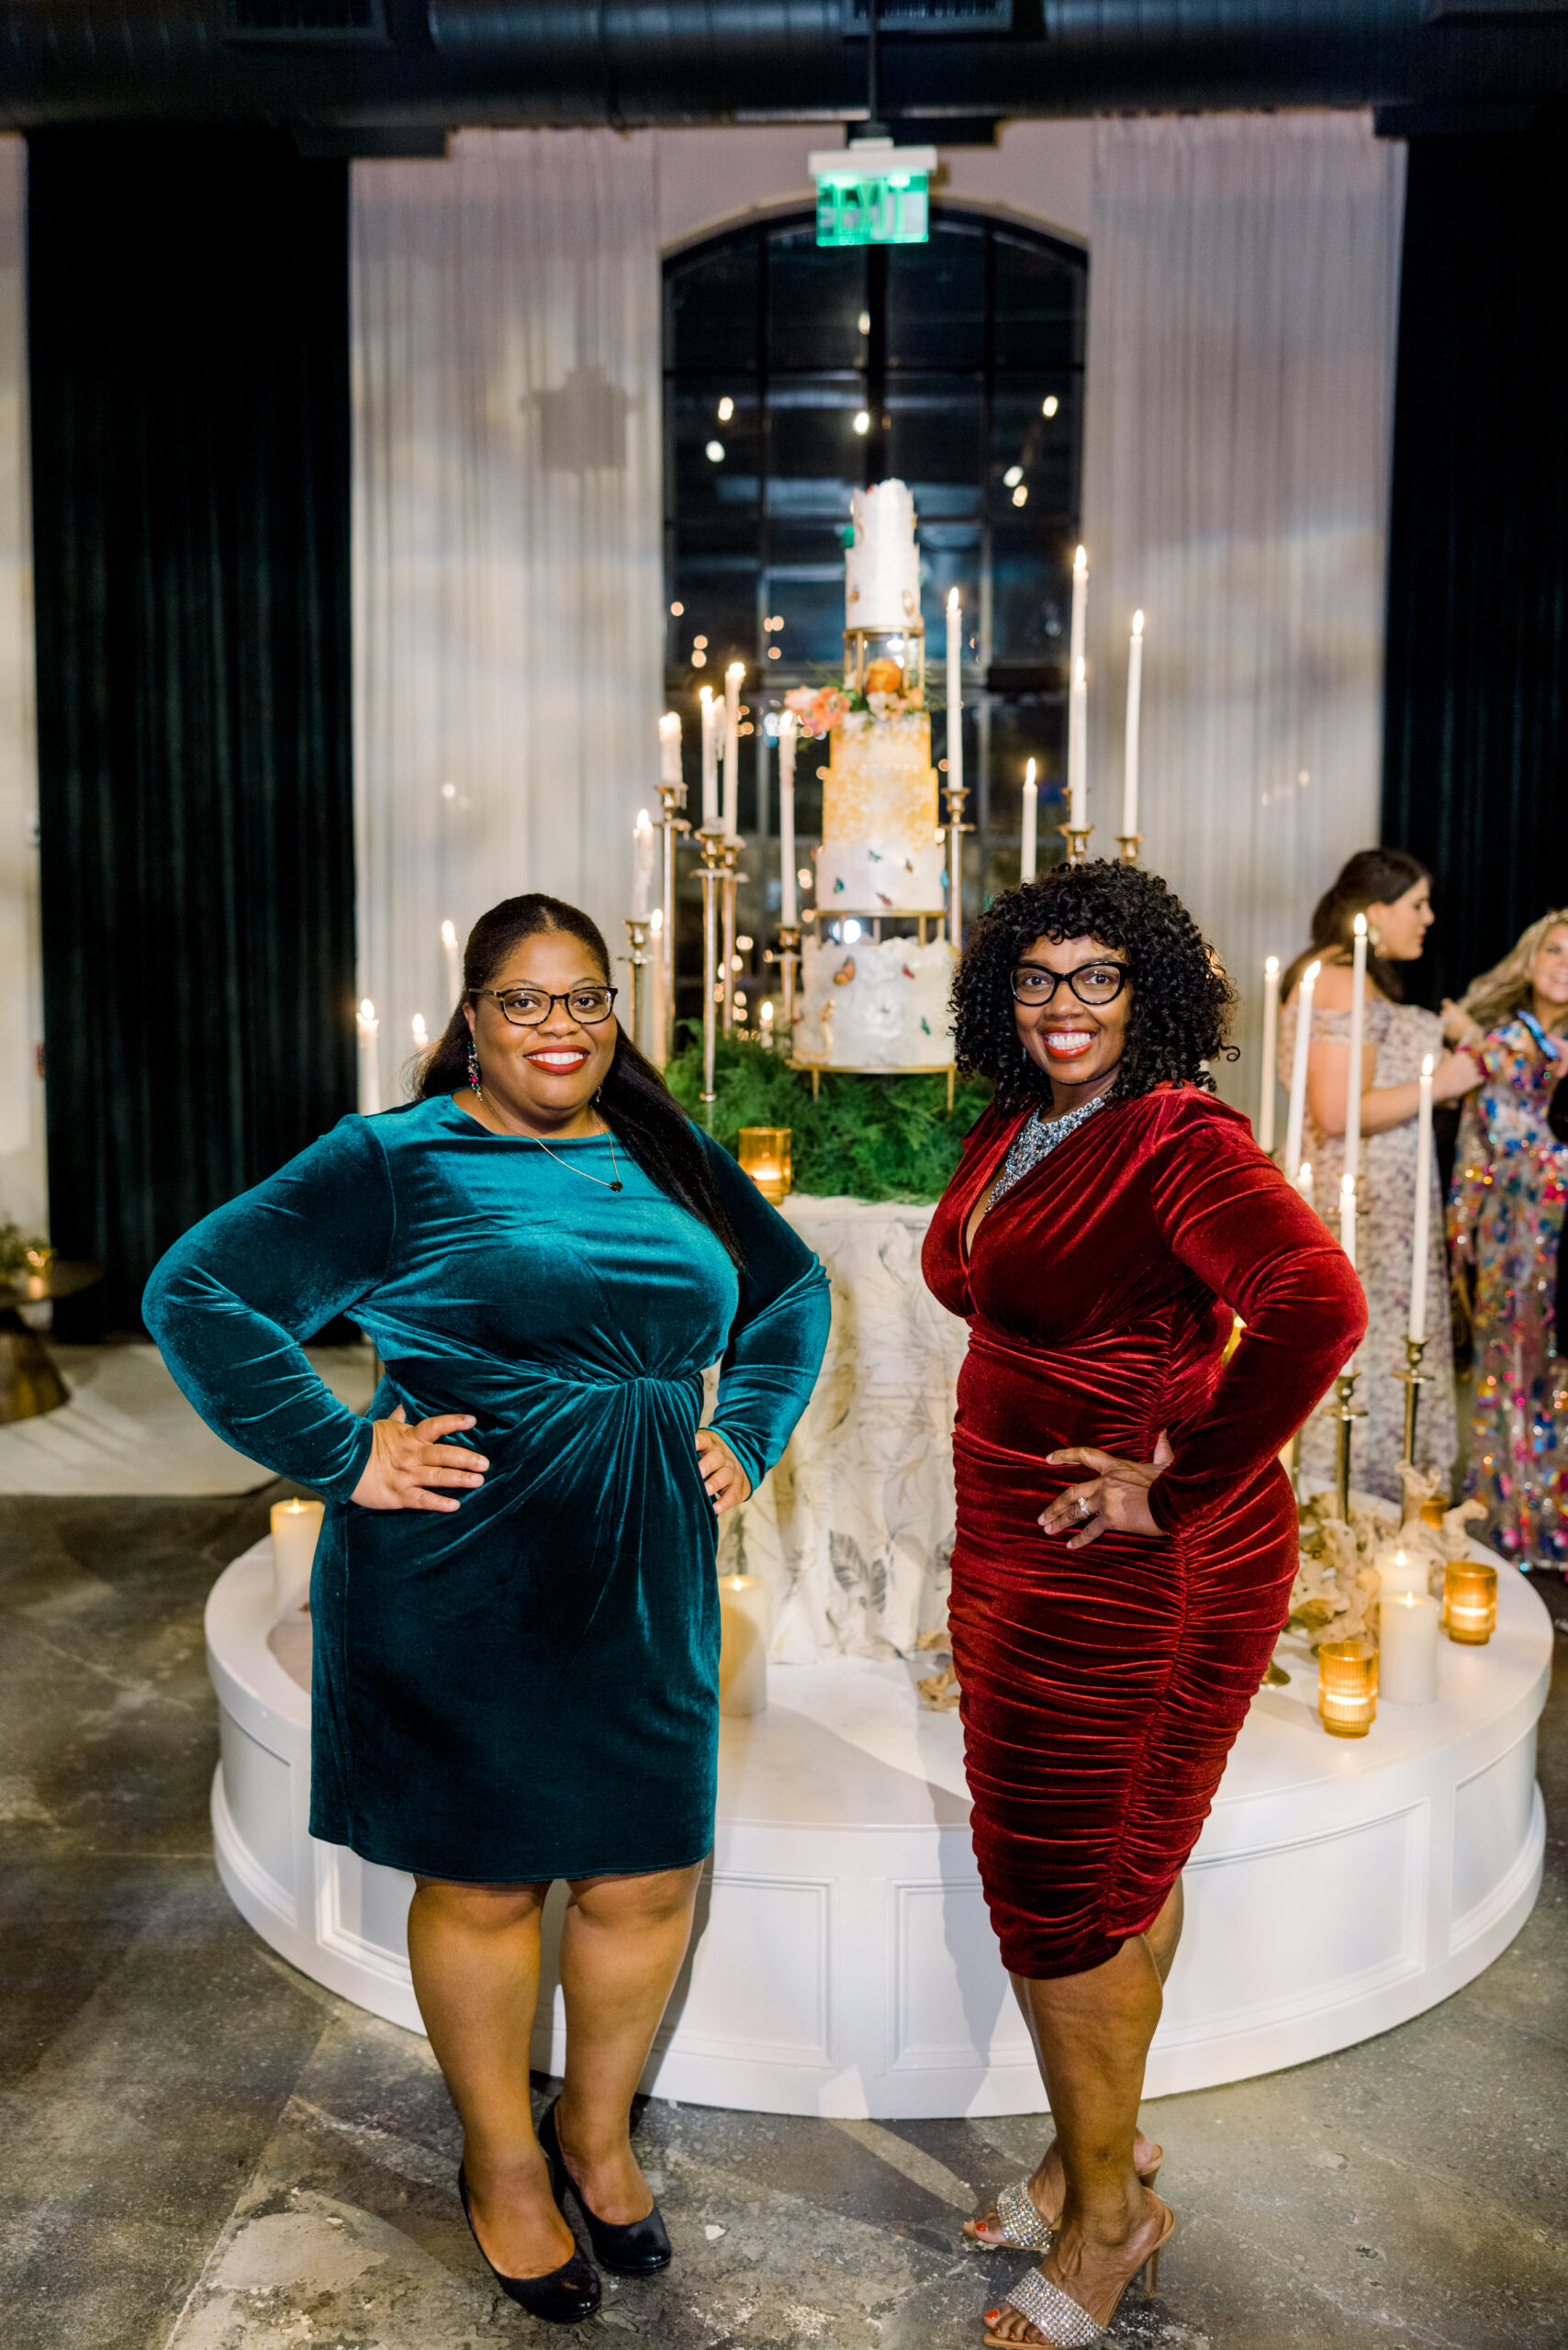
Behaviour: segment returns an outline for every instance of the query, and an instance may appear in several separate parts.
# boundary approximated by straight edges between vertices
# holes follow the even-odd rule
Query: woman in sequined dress
[[[1548,1122],[1551,1099],[1568,1067],[1568,910],[1557,910],[1529,927],[1507,957],[1467,990],[1462,1007],[1484,1034],[1474,1053],[1484,1074],[1462,1117],[1450,1219],[1454,1255],[1475,1269],[1475,1393],[1466,1493],[1488,1505],[1490,1540],[1522,1569],[1549,1564],[1568,1571],[1568,1365],[1557,1347],[1556,1288],[1568,1182],[1568,1146],[1554,1137]]]
[[[1287,969],[1282,981],[1279,1066],[1287,1083],[1294,1058],[1301,973],[1315,957],[1322,964],[1313,1002],[1303,1155],[1312,1169],[1312,1199],[1320,1215],[1336,1230],[1349,1098],[1353,924],[1358,912],[1368,917],[1369,941],[1361,1086],[1361,1153],[1358,1193],[1357,1266],[1368,1303],[1369,1325],[1355,1401],[1365,1413],[1353,1437],[1352,1480],[1357,1488],[1397,1502],[1403,1438],[1403,1387],[1411,1280],[1419,1075],[1424,1056],[1434,1057],[1434,1101],[1456,1101],[1476,1083],[1479,1069],[1464,1051],[1444,1051],[1445,1035],[1461,1036],[1471,1024],[1455,1006],[1439,1015],[1400,1002],[1399,966],[1419,959],[1433,916],[1426,869],[1402,849],[1361,851],[1348,862],[1314,912],[1310,945]],[[1450,1490],[1458,1446],[1441,1192],[1433,1168],[1427,1276],[1427,1345],[1417,1446],[1417,1465]],[[1303,1492],[1333,1489],[1335,1433],[1320,1416],[1303,1430]]]

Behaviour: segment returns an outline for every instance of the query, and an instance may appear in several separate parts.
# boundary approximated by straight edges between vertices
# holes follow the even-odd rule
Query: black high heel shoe
[[[474,2222],[465,2166],[460,2165],[457,2182],[463,2210],[476,2246],[506,2296],[530,2313],[553,2323],[574,2324],[590,2317],[599,2306],[601,2292],[600,2281],[590,2263],[576,2248],[568,2260],[554,2270],[533,2277],[509,2277],[495,2267],[479,2239]]]
[[[623,2276],[651,2276],[670,2266],[672,2247],[656,2203],[646,2218],[622,2226],[600,2220],[590,2210],[567,2169],[559,2142],[556,2120],[557,2099],[549,2109],[537,2134],[550,2170],[553,2190],[562,2210],[568,2188],[575,2198],[589,2234],[596,2258],[602,2266]]]

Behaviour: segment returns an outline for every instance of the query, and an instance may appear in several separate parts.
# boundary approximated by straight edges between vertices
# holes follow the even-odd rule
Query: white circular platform
[[[843,1661],[771,1670],[768,1710],[722,1726],[716,1843],[697,1938],[644,2085],[692,2102],[778,2112],[904,2119],[1040,2110],[1038,2073],[995,1950],[970,1847],[958,1718],[921,1705],[913,1664]],[[1210,2086],[1296,2064],[1370,2037],[1429,2008],[1480,1973],[1520,1930],[1540,1888],[1545,1819],[1534,1774],[1535,1733],[1549,1683],[1552,1634],[1547,1609],[1520,1575],[1499,1574],[1499,1632],[1484,1649],[1440,1644],[1440,1697],[1429,1707],[1383,1707],[1368,1740],[1331,1740],[1316,1722],[1315,1664],[1302,1650],[1288,1687],[1258,1695],[1185,1880],[1188,1921],[1148,2069],[1150,2097]],[[213,1589],[206,1616],[209,1662],[221,1708],[221,1756],[211,1799],[219,1871],[237,1907],[265,1941],[314,1979],[379,2015],[418,2031],[404,1939],[410,1880],[308,1836],[308,1619],[281,1633],[274,1653],[270,1541],[234,1561]],[[563,2036],[558,1995],[542,1999],[534,2062],[559,2071]]]

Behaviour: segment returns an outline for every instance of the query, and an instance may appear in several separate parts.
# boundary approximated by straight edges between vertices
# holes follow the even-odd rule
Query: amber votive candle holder
[[[1377,1713],[1378,1662],[1376,1644],[1366,1638],[1323,1643],[1317,1650],[1319,1671],[1318,1711],[1324,1729],[1331,1735],[1351,1739],[1367,1735]]]
[[[1454,1561],[1446,1566],[1444,1580],[1443,1625],[1450,1640],[1466,1646],[1488,1643],[1496,1625],[1497,1571],[1494,1566],[1470,1561]]]
[[[778,1205],[792,1189],[792,1129],[785,1127],[750,1126],[738,1130],[738,1162],[765,1198]]]

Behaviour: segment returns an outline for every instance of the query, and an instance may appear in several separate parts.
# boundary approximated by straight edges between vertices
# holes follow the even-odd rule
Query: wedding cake
[[[808,732],[828,737],[831,756],[823,778],[823,839],[816,855],[816,922],[803,946],[803,1008],[795,1031],[795,1056],[805,1063],[867,1069],[947,1066],[952,1057],[948,997],[956,958],[946,938],[879,937],[869,925],[946,915],[946,844],[938,829],[938,796],[924,687],[924,643],[913,500],[906,485],[892,479],[854,495],[846,571],[845,686],[791,694],[788,699]]]

